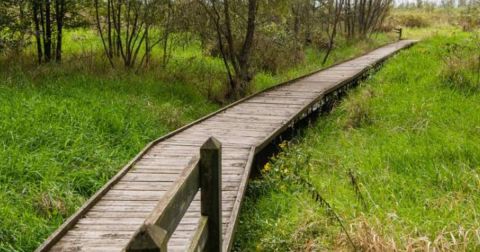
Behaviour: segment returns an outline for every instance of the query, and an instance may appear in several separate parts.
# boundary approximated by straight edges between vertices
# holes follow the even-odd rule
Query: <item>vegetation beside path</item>
[[[263,178],[250,182],[243,208],[235,246],[236,251],[324,251],[335,250],[386,251],[404,250],[473,251],[480,249],[480,93],[479,45],[474,35],[458,32],[450,36],[439,35],[428,39],[392,58],[378,72],[348,94],[347,98],[336,107],[329,116],[319,118],[313,127],[305,131],[304,135],[280,146],[284,150],[262,169]]]

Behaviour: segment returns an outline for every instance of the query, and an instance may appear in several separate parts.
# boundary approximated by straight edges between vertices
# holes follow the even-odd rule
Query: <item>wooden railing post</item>
[[[208,235],[204,251],[213,252],[220,252],[222,248],[222,220],[221,175],[221,143],[213,137],[210,137],[202,146],[200,150],[200,176],[201,198],[201,215],[208,217],[207,230]]]
[[[398,40],[402,40],[402,35],[403,31],[402,28],[395,28],[394,30],[397,34],[398,32]]]

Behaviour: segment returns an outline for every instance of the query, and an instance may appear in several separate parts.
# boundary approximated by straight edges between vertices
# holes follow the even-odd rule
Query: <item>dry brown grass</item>
[[[374,92],[370,87],[366,87],[359,93],[344,103],[343,108],[346,112],[347,116],[344,123],[344,129],[352,129],[357,128],[365,124],[368,124],[372,122],[371,110],[369,104],[368,105],[369,100],[375,96]]]
[[[393,17],[395,21],[396,21],[398,25],[411,28],[422,28],[431,26],[429,21],[424,15],[420,14],[413,13],[411,14],[405,14],[394,16]]]
[[[381,251],[397,251],[397,247],[394,240],[385,238],[377,232],[373,226],[363,217],[360,220],[350,225],[350,233],[355,244],[356,250],[361,251],[370,251],[374,252]],[[344,234],[340,234],[335,241],[335,250],[342,251],[348,251],[352,250],[347,238]]]
[[[395,237],[395,234],[386,234],[386,232],[381,230],[384,225],[377,219],[372,225],[366,218],[362,217],[350,226],[350,231],[358,251],[378,252],[389,251],[403,251],[407,252],[424,251],[446,252],[453,251],[475,251],[480,249],[480,227],[470,228],[458,227],[458,229],[448,231],[444,229],[434,237],[430,237],[426,235],[420,235],[416,231],[401,237]],[[347,239],[344,234],[340,234],[337,239],[335,245],[335,250],[340,251],[351,251],[351,247]]]
[[[459,24],[460,24],[463,30],[463,31],[468,32],[474,31],[476,29],[480,28],[480,8],[478,7],[472,7],[466,9],[461,12],[459,20]]]
[[[63,216],[68,216],[68,212],[65,203],[61,199],[55,198],[49,193],[43,193],[38,196],[37,202],[35,204],[37,211],[41,214],[45,216],[49,216],[53,214],[54,213],[59,213]]]
[[[479,36],[472,36],[472,40],[477,41],[472,47],[467,47],[463,45],[453,44],[447,46],[447,53],[443,58],[443,68],[441,74],[442,81],[446,86],[468,93],[476,92],[480,91],[480,53],[479,55],[480,44],[478,41]]]
[[[293,252],[294,251],[319,251],[320,247],[315,238],[321,235],[320,227],[325,225],[321,223],[313,220],[314,221],[306,221],[296,229],[292,236],[294,243],[295,247],[291,248]]]

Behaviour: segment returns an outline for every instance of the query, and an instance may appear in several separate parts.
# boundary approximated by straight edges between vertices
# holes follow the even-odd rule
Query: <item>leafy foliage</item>
[[[28,32],[30,27],[30,23],[29,18],[27,7],[28,7],[26,0],[14,1],[16,0],[5,0],[0,2],[0,52],[8,50],[16,52],[20,51],[28,45]]]

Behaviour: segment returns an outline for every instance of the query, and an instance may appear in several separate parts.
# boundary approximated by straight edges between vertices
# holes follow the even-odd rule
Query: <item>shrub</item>
[[[472,7],[465,10],[461,12],[459,19],[459,22],[463,30],[467,32],[472,31],[480,26],[480,8],[476,8]]]
[[[373,90],[371,88],[367,88],[354,97],[353,97],[348,101],[344,103],[343,108],[347,114],[346,119],[344,124],[344,128],[351,129],[360,127],[365,124],[369,124],[372,122],[371,113],[371,109],[369,104],[369,100],[374,96]]]
[[[471,69],[474,68],[477,63],[472,59],[462,59],[455,57],[447,57],[444,61],[444,68],[442,73],[442,77],[443,81],[447,86],[464,91],[469,92],[476,91],[480,90],[480,86],[478,82],[478,78],[472,73]]]
[[[466,93],[476,92],[480,91],[480,58],[479,45],[471,45],[447,44],[446,49],[447,53],[443,58],[443,68],[441,73],[441,77],[443,84],[451,88],[453,88]]]
[[[0,14],[0,52],[8,52],[16,54],[22,50],[28,45],[29,39],[29,35],[28,31],[30,26],[30,19],[26,17],[24,13],[27,9],[27,5],[13,2],[15,1],[6,1],[1,3]]]
[[[420,28],[429,27],[430,23],[428,19],[421,13],[417,13],[414,12],[410,13],[394,13],[388,17],[379,29],[381,31],[383,31],[387,32],[393,30],[393,28],[396,28],[400,26],[412,28]]]
[[[423,16],[419,14],[406,14],[404,15],[398,16],[400,25],[407,27],[416,28],[421,28],[430,26],[430,25],[427,19]]]
[[[305,57],[304,55],[302,46],[296,41],[292,35],[285,31],[283,27],[277,24],[273,23],[261,28],[255,38],[255,48],[253,58],[253,65],[259,70],[263,70],[271,73],[276,74],[280,71],[292,66],[303,62]]]

